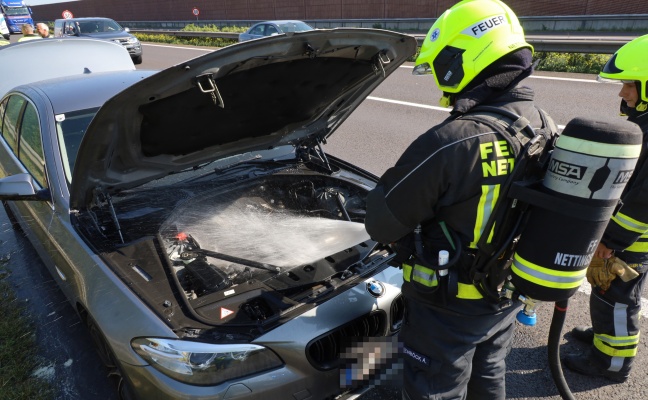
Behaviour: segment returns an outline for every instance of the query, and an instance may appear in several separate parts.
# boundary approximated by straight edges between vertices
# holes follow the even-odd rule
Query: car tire
[[[87,314],[87,312],[83,312],[82,316],[100,358],[108,372],[107,376],[116,389],[119,400],[133,400],[134,398],[127,379],[124,375],[118,363],[103,334],[98,327],[92,317]]]
[[[134,64],[137,65],[142,63],[142,57],[141,55],[133,58],[132,59]]]

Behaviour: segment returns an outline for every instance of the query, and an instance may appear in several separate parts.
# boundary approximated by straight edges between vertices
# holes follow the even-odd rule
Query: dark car
[[[270,21],[260,22],[251,26],[246,32],[239,34],[239,42],[270,36],[282,34],[288,34],[296,32],[301,32],[313,30],[314,28],[302,21],[294,20],[280,20],[276,21]]]
[[[363,338],[393,342],[403,320],[402,272],[391,264],[394,254],[390,247],[371,240],[364,227],[366,195],[377,183],[377,177],[348,162],[324,153],[324,142],[381,82],[416,51],[416,39],[399,33],[368,29],[333,29],[283,35],[232,45],[158,72],[122,68],[117,71],[94,72],[83,55],[87,48],[66,56],[69,75],[47,80],[32,72],[33,82],[21,75],[21,85],[0,93],[0,198],[17,226],[24,232],[90,332],[123,398],[156,399],[351,399],[369,388],[341,382],[345,346]],[[36,59],[50,46],[54,52],[84,39],[38,41],[39,45],[10,45],[0,55]],[[111,58],[129,55],[111,43]]]
[[[142,46],[138,39],[133,35],[129,33],[129,29],[123,27],[113,20],[108,18],[101,18],[93,17],[90,18],[56,19],[54,25],[54,38],[67,36],[80,37],[89,37],[104,40],[109,40],[120,44],[127,49],[132,59],[134,64],[142,64]]]

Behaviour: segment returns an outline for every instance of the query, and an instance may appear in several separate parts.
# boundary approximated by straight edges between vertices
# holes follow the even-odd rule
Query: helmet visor
[[[415,66],[412,72],[412,75],[429,75],[433,74],[432,68],[431,67],[429,63],[426,62]]]

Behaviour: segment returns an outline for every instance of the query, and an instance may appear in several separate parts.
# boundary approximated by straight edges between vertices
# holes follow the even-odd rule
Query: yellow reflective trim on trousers
[[[434,287],[438,286],[438,282],[435,271],[417,264],[413,267],[408,264],[403,264],[403,276],[405,281],[409,282],[414,281],[428,287]]]
[[[611,218],[612,220],[626,230],[627,230],[644,234],[648,231],[648,224],[642,222],[632,218],[619,212]]]
[[[483,297],[476,287],[472,284],[458,283],[458,292],[456,297],[460,299],[464,299],[473,300],[482,299]]]
[[[638,346],[640,339],[640,335],[622,336],[617,337],[609,335],[603,334],[595,334],[595,338],[598,338],[602,342],[607,343],[613,346]]]
[[[607,158],[635,158],[639,157],[642,145],[618,144],[602,143],[589,140],[585,140],[569,136],[560,136],[556,144],[556,147],[562,149],[585,154]]]
[[[586,275],[586,268],[578,271],[562,271],[546,268],[533,263],[523,258],[517,253],[515,253],[512,266],[512,270],[515,274],[524,279],[537,285],[553,289],[571,289],[578,288],[581,284]]]
[[[482,194],[481,194],[477,210],[476,219],[473,231],[473,240],[468,246],[473,249],[477,248],[477,242],[481,236],[486,224],[499,197],[500,185],[482,185]],[[492,238],[492,230],[489,235],[489,243]]]
[[[609,346],[599,338],[595,337],[593,341],[594,346],[600,351],[605,354],[611,357],[622,357],[624,358],[635,357],[637,353],[637,346],[631,349],[617,349],[613,347]]]

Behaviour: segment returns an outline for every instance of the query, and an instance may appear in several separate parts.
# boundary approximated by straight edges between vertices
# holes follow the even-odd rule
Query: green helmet
[[[636,38],[622,46],[608,61],[603,68],[599,75],[599,81],[610,80],[636,82],[638,92],[641,102],[637,104],[636,108],[640,111],[645,111],[648,100],[648,91],[647,87],[648,73],[648,34],[640,37]]]
[[[444,12],[431,27],[425,39],[415,63],[414,75],[433,74],[438,88],[446,93],[458,93],[483,70],[503,56],[521,48],[526,47],[533,51],[533,47],[525,41],[524,32],[515,14],[506,4],[498,0],[463,0]]]

